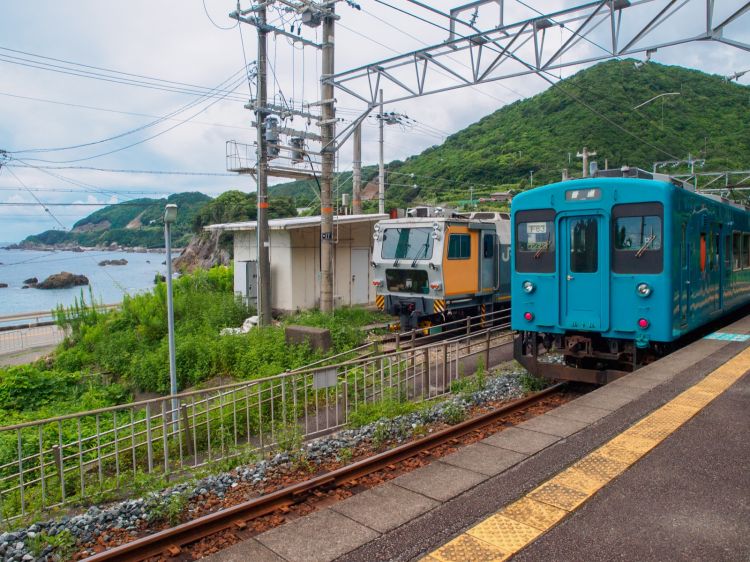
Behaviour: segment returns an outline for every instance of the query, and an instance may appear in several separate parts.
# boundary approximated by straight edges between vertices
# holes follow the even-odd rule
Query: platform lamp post
[[[176,422],[178,418],[178,411],[179,407],[178,400],[174,397],[177,393],[176,365],[175,354],[174,327],[173,293],[172,286],[172,268],[171,245],[171,225],[176,221],[177,215],[177,204],[167,204],[165,208],[164,220],[165,228],[165,240],[167,273],[166,277],[167,291],[168,336],[169,352],[170,384],[170,393],[172,397],[172,421]]]

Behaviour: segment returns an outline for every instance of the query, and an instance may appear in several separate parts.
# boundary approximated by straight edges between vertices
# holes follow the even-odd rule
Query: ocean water
[[[22,289],[24,280],[36,276],[40,282],[50,275],[64,271],[84,275],[88,278],[96,300],[105,304],[121,303],[124,294],[134,294],[151,289],[156,273],[165,274],[165,253],[142,253],[115,251],[88,251],[84,252],[9,250],[0,249],[0,283],[8,283],[8,288],[0,288],[0,317],[31,312],[49,312],[59,304],[71,305],[76,297],[80,297],[82,288],[87,302],[89,298],[89,287],[75,287],[67,289],[43,290],[33,288]],[[126,259],[129,263],[123,266],[98,266],[99,262],[105,260]]]

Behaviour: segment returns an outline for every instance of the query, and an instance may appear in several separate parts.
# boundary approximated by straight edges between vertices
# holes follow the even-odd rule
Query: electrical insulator
[[[304,160],[305,152],[304,137],[290,137],[291,157],[291,163],[302,163]]]
[[[277,118],[273,116],[268,116],[265,120],[265,140],[267,145],[267,149],[266,151],[269,158],[276,158],[279,154],[279,149],[278,145],[279,137],[278,124],[279,122]]]

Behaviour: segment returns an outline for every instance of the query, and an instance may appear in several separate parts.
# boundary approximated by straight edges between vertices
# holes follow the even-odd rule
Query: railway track
[[[143,561],[156,556],[175,556],[186,546],[227,529],[244,529],[249,521],[301,502],[317,491],[332,489],[346,483],[387,468],[395,463],[411,458],[496,422],[509,415],[531,407],[562,391],[566,383],[560,383],[489,412],[391,449],[368,457],[335,470],[211,514],[197,518],[172,528],[149,535],[92,556],[85,560],[93,562],[114,560],[128,562]]]

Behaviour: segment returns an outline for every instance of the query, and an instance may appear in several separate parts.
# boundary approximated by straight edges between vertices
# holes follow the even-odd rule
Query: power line
[[[27,66],[24,62],[39,66],[32,67],[68,74],[95,79],[101,79],[105,81],[114,82],[180,93],[196,95],[203,95],[214,88],[210,87],[175,81],[94,66],[67,60],[55,58],[0,46],[0,51],[6,51],[42,59],[38,61],[12,55],[0,54],[0,57],[5,57],[14,60],[5,60],[5,62]],[[72,65],[73,68],[42,62],[45,60],[58,62],[68,65]],[[111,75],[92,72],[79,69],[89,69],[103,71]],[[132,80],[138,78],[144,80]],[[151,82],[142,81],[147,80]]]
[[[50,211],[46,205],[39,200],[39,199],[33,192],[29,191],[29,194],[34,198],[37,203],[33,206],[39,205],[59,224],[61,228],[66,229],[65,225]],[[10,168],[8,172],[28,191],[27,187]]]
[[[43,98],[13,94],[6,92],[0,92],[0,96],[3,96],[25,100],[53,104],[75,108],[139,117],[144,117],[154,119],[162,118],[157,115],[119,110],[108,108],[78,104]],[[246,130],[251,130],[251,127],[201,121],[192,120],[190,124]],[[179,119],[169,118],[164,118],[164,120],[169,120],[176,121]]]
[[[239,21],[236,21],[234,25],[226,27],[217,24],[213,19],[209,13],[206,4],[206,0],[203,0],[203,5],[204,11],[207,17],[212,24],[217,28],[221,30],[230,30],[235,27],[239,26]]]
[[[13,154],[22,153],[56,152],[69,150],[91,146],[104,143],[124,137],[157,125],[168,119],[170,119],[208,99],[212,98],[212,95],[207,95],[186,104],[164,116],[159,116],[153,121],[136,128],[128,130],[119,134],[106,138],[90,142],[61,147],[32,149],[9,151],[8,152]],[[233,80],[235,76],[246,69],[242,69],[232,74],[228,79],[221,82],[214,91],[219,91],[220,87]],[[234,90],[238,85],[234,79]],[[180,121],[181,125],[185,121]]]
[[[60,170],[64,169],[71,170],[86,170],[113,173],[136,174],[165,175],[196,176],[207,176],[230,177],[236,178],[236,174],[225,172],[178,171],[160,170],[115,169],[86,166],[54,166],[44,165],[16,164],[15,160],[10,163],[3,164],[5,167],[28,168],[54,170]]]

